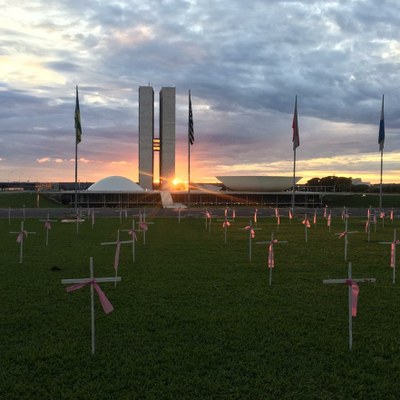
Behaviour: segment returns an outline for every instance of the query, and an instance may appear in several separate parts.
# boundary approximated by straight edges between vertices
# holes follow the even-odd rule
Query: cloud
[[[376,153],[381,97],[385,93],[386,152],[400,152],[400,116],[396,107],[400,102],[400,94],[393,82],[399,81],[398,61],[400,53],[398,30],[400,16],[395,13],[396,3],[390,0],[357,2],[343,1],[254,1],[245,4],[242,0],[194,1],[124,0],[117,2],[39,0],[22,6],[7,4],[2,9],[0,55],[0,131],[1,153],[6,155],[1,168],[33,168],[37,166],[62,165],[74,156],[74,128],[75,84],[79,85],[83,137],[78,150],[88,176],[96,176],[99,164],[117,167],[120,159],[137,168],[138,86],[150,83],[155,88],[156,118],[158,114],[158,93],[162,86],[175,86],[177,91],[177,147],[179,155],[186,154],[187,114],[187,91],[191,88],[195,129],[194,159],[204,177],[214,176],[218,165],[262,173],[258,166],[273,165],[274,173],[285,174],[291,163],[291,119],[293,114],[294,96],[298,94],[300,135],[299,166],[318,169],[313,159],[323,168],[326,160],[337,160],[337,168],[341,167],[340,158],[348,155],[364,166],[358,156]],[[395,171],[397,165],[385,160]],[[159,128],[156,119],[155,130],[157,136]]]

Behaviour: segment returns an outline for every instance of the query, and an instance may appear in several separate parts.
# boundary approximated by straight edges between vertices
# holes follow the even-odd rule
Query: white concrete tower
[[[146,190],[153,190],[153,166],[154,162],[153,151],[154,125],[154,91],[152,87],[148,86],[140,86],[139,89],[139,185]]]
[[[175,177],[175,114],[176,92],[175,87],[163,87],[160,92],[160,189],[167,189],[172,185],[172,181]]]

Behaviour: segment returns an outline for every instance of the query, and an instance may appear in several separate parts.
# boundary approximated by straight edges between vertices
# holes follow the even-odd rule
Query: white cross
[[[117,235],[117,240],[114,242],[104,242],[100,244],[103,245],[116,245],[116,249],[114,259],[114,263],[115,277],[117,277],[119,262],[120,252],[121,246],[122,244],[133,243],[131,242],[135,240],[129,241],[120,241],[120,231],[118,228]],[[115,288],[117,284],[115,280]]]
[[[20,263],[24,262],[23,261],[23,247],[24,239],[27,238],[28,234],[36,234],[36,232],[29,232],[25,230],[24,229],[24,221],[21,221],[21,227],[19,232],[8,232],[11,234],[18,234],[17,238],[17,242],[20,243]]]
[[[205,227],[206,231],[208,226],[209,229],[209,233],[211,230],[212,215],[206,208],[205,215]]]
[[[370,242],[370,228],[371,220],[368,218],[365,225],[365,230],[367,234],[367,241]]]
[[[304,224],[305,232],[305,242],[308,243],[308,230],[310,227],[311,226],[309,221],[308,218],[307,214],[306,212],[304,220],[301,222]]]
[[[255,230],[259,230],[262,228],[254,228],[252,225],[252,221],[250,220],[248,225],[244,228],[242,228],[242,230],[246,230],[248,231],[249,243],[249,262],[251,262],[252,258],[252,240],[255,236]]]
[[[347,261],[347,257],[348,239],[348,235],[350,234],[357,233],[357,231],[354,231],[348,232],[348,218],[345,218],[345,231],[340,233],[336,233],[335,235],[339,235],[339,239],[342,237],[344,237],[344,260]]]
[[[396,229],[394,229],[393,241],[391,242],[378,242],[381,244],[390,244],[391,246],[391,258],[390,265],[393,269],[393,272],[392,283],[395,284],[396,274],[396,246],[400,244],[400,240],[396,240]]]
[[[120,282],[122,277],[117,277],[95,278],[93,270],[93,259],[94,258],[90,257],[90,278],[70,279],[62,279],[61,282],[63,284],[77,284],[69,288],[67,286],[67,291],[71,291],[76,290],[82,287],[87,284],[90,284],[91,304],[91,344],[92,354],[95,354],[95,322],[94,299],[94,289],[96,289],[100,299],[101,303],[106,314],[110,313],[113,309],[113,307],[100,288],[96,283],[109,282]]]
[[[271,239],[270,241],[260,242],[256,242],[256,244],[268,244],[268,259],[269,279],[269,286],[273,285],[272,284],[272,269],[273,269],[275,265],[274,258],[274,251],[273,246],[274,244],[287,243],[287,241],[279,241],[275,239],[274,240],[274,235],[272,231],[271,235]]]
[[[137,238],[135,228],[135,221],[136,220],[132,219],[132,228],[130,229],[122,229],[122,231],[128,232],[128,234],[132,236],[132,261],[135,262],[135,243],[137,240]]]
[[[231,225],[230,220],[229,222],[226,216],[224,220],[222,227],[223,225],[224,231],[224,242],[226,245],[227,241],[227,228]]]
[[[45,243],[47,247],[48,245],[49,230],[51,229],[51,222],[56,222],[56,220],[53,220],[49,219],[49,214],[47,214],[47,218],[44,220],[39,220],[40,222],[44,222],[45,224],[44,226],[46,230],[46,241]]]
[[[357,315],[357,309],[358,287],[357,283],[375,283],[377,279],[373,278],[364,278],[352,279],[352,266],[350,261],[348,264],[348,279],[327,279],[323,280],[323,284],[344,284],[348,285],[348,310],[349,340],[349,349],[352,350],[353,337],[352,336],[352,317]]]

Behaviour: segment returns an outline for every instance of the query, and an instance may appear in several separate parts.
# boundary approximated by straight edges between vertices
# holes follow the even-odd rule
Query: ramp
[[[161,196],[161,200],[163,208],[187,208],[186,206],[180,203],[174,203],[172,197],[171,193],[168,191],[162,191],[160,192]]]

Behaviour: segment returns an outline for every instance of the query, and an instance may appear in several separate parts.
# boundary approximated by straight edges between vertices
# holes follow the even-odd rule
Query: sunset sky
[[[120,175],[138,181],[138,86],[151,84],[155,89],[156,111],[155,129],[158,136],[158,95],[162,86],[176,86],[176,125],[177,177],[187,180],[187,145],[188,89],[192,92],[195,143],[192,147],[192,181],[212,183],[217,175],[292,175],[293,157],[291,129],[295,95],[298,95],[300,146],[297,150],[297,172],[306,179],[331,175],[349,176],[375,183],[379,181],[380,161],[378,134],[382,97],[384,93],[386,134],[384,154],[384,183],[399,182],[400,150],[400,65],[399,6],[396,0],[281,1],[277,0],[121,0],[117,1],[79,0],[21,0],[1,3],[0,28],[0,181],[74,181],[74,123],[75,85],[79,85],[79,94],[83,135],[79,148],[79,181],[95,181],[110,175]]]

